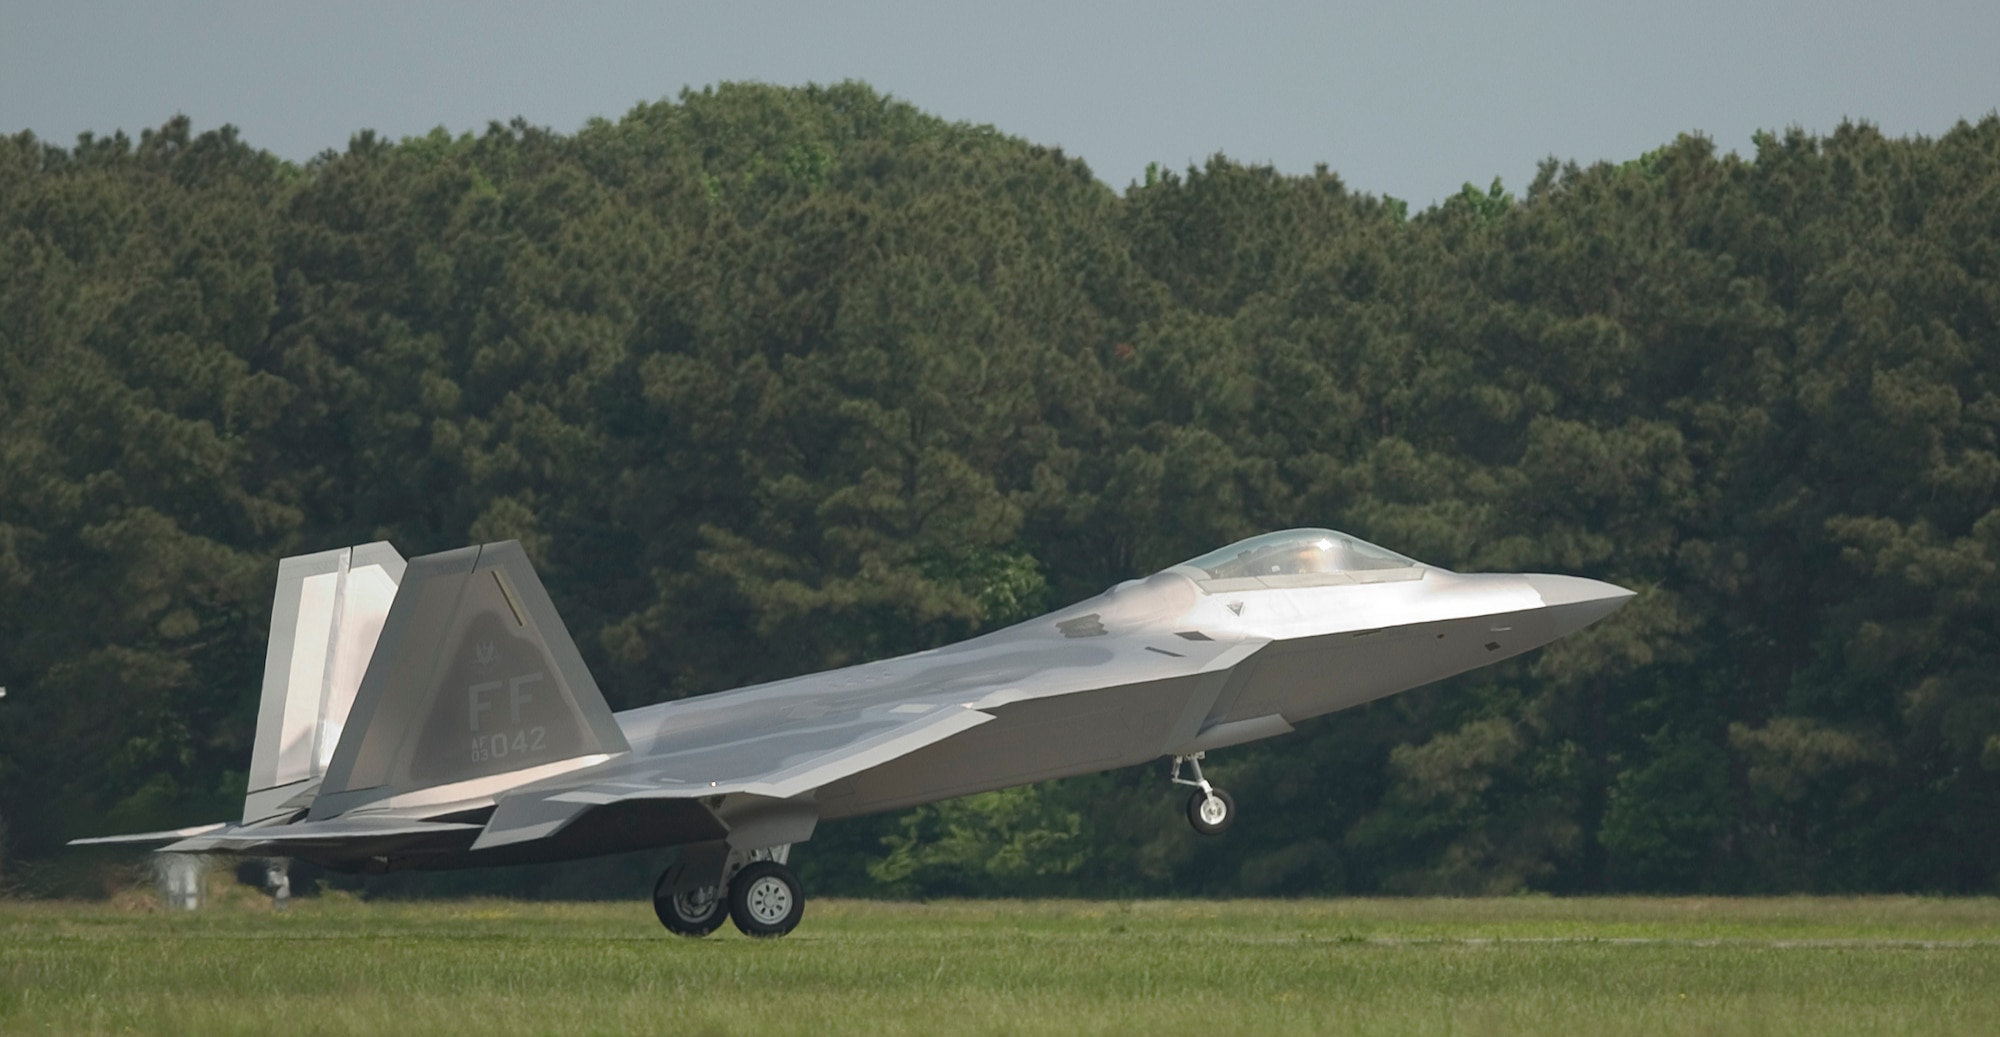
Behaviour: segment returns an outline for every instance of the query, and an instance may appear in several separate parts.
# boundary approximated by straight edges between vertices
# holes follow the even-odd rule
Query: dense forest
[[[135,139],[0,137],[0,765],[0,882],[24,892],[74,887],[70,837],[231,817],[241,801],[278,557],[384,537],[410,555],[508,537],[525,543],[615,709],[926,648],[1017,620],[1262,530],[1332,525],[1447,569],[1566,572],[1641,590],[1614,618],[1542,652],[1307,725],[1285,739],[1213,754],[1209,768],[1243,805],[1242,823],[1219,841],[1191,835],[1161,766],[1057,782],[826,827],[798,856],[816,893],[1129,895],[1650,890],[2000,891],[2000,117],[1927,139],[1888,139],[1867,124],[1759,135],[1745,157],[1689,135],[1623,164],[1546,164],[1522,193],[1472,186],[1429,210],[1222,158],[1113,190],[1075,158],[845,84],[829,87],[718,86],[559,134],[520,123],[392,142],[367,133],[300,166],[178,118]]]

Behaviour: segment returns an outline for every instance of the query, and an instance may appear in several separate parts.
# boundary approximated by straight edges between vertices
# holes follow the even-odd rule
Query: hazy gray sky
[[[1218,152],[1300,173],[1323,161],[1358,189],[1429,203],[1469,180],[1523,185],[1541,158],[1627,160],[1686,131],[1706,132],[1725,150],[1746,151],[1757,128],[1831,130],[1844,116],[1870,120],[1892,134],[1936,134],[2000,107],[2000,5],[1993,0],[1707,0],[1493,4],[1469,0],[1356,3],[1015,2],[665,3],[224,2],[0,0],[0,132],[27,130],[67,145],[82,130],[135,132],[183,112],[201,129],[234,122],[250,142],[295,160],[344,145],[362,127],[400,137],[443,125],[456,132],[517,116],[568,133],[593,116],[618,117],[634,104],[729,79],[793,84],[859,79],[943,117],[974,121],[1084,157],[1101,178],[1121,189],[1153,160],[1179,167]]]

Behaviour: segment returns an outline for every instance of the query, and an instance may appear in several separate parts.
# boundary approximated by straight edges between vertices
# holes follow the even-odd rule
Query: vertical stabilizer
[[[477,799],[531,780],[596,763],[630,748],[520,544],[508,541],[421,557],[410,562],[310,814],[317,821],[366,804],[404,805]]]
[[[404,572],[406,562],[387,542],[375,543],[283,559],[279,566],[262,693],[243,819],[246,824],[309,806],[327,768]]]

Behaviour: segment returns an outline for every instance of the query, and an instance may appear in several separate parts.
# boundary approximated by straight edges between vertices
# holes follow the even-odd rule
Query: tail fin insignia
[[[506,776],[496,789],[535,774],[558,773],[629,749],[606,704],[520,545],[511,541],[421,557],[409,564],[311,814],[316,821],[370,802],[424,792],[435,798],[487,795],[482,779]]]

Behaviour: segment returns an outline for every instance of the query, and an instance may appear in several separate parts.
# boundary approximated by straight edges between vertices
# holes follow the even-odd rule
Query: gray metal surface
[[[349,724],[335,749],[309,818],[323,821],[371,804],[426,806],[474,799],[626,752],[626,741],[520,545],[512,541],[427,556],[409,564],[376,652],[357,693]]]
[[[407,564],[389,543],[378,542],[282,560],[277,577],[259,717],[242,820],[245,825],[308,805],[330,760]]]
[[[322,863],[430,867],[581,856],[641,845],[699,843],[741,855],[808,839],[817,822],[1277,737],[1300,722],[1528,651],[1608,615],[1633,595],[1610,584],[1570,576],[1448,573],[1330,530],[1289,530],[1244,541],[1025,623],[931,651],[611,715],[526,557],[511,541],[411,560],[306,819],[195,833],[172,848],[239,853],[288,845]],[[291,706],[267,676],[265,711]]]

